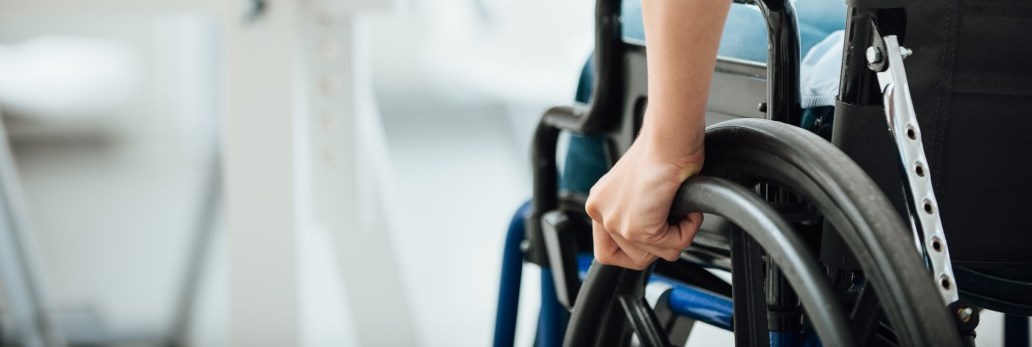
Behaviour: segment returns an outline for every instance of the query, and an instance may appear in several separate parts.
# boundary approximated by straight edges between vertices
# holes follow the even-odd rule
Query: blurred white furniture
[[[4,127],[0,121],[0,293],[3,293],[3,306],[11,315],[13,326],[0,332],[13,334],[28,347],[53,346],[65,344],[60,329],[52,318],[47,313],[49,302],[43,285],[45,281],[40,276],[36,246],[32,237],[32,230],[25,204],[24,198]]]
[[[0,17],[67,15],[74,16],[185,13],[211,17],[219,23],[220,71],[225,225],[229,270],[227,342],[234,346],[357,345],[415,345],[389,238],[381,191],[387,183],[379,173],[383,147],[378,138],[370,82],[366,76],[360,19],[355,19],[357,12],[391,7],[391,0],[286,0],[280,1],[220,0],[106,0],[83,2],[52,0],[14,0],[0,6]],[[329,242],[332,263],[341,290],[328,300],[306,296],[318,282],[302,267],[307,245],[299,240],[314,238]]]

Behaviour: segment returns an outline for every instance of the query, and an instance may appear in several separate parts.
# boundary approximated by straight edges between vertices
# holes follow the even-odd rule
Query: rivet
[[[957,310],[958,317],[961,321],[965,323],[969,322],[972,319],[974,311],[969,307],[963,307]]]

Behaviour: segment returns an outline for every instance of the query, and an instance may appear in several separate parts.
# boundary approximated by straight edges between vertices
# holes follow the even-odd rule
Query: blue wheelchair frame
[[[514,345],[520,292],[527,234],[527,222],[533,211],[532,202],[527,202],[518,209],[510,224],[505,243],[496,317],[496,324],[493,345],[497,347]],[[789,10],[767,11],[769,42],[780,42],[770,53],[767,61],[776,62],[771,74],[773,90],[796,93],[794,99],[781,96],[782,100],[798,99],[799,54],[800,46],[799,31],[794,12],[788,4]],[[649,282],[661,282],[671,287],[668,303],[670,311],[681,316],[732,331],[732,299],[658,275],[652,275]],[[540,274],[541,303],[534,346],[561,346],[563,341],[570,314],[560,302],[552,270],[548,267],[542,267]],[[632,35],[642,35],[639,25],[628,25],[625,20],[618,23],[595,23],[600,26],[596,33],[596,52],[594,57],[586,66],[577,95],[578,101],[585,102],[592,96],[584,86],[591,83],[583,79],[595,68],[594,64],[600,59],[610,60],[613,53],[603,41],[616,37],[624,37],[621,31],[627,31]],[[806,339],[798,334],[772,333],[770,337],[772,346],[800,346]],[[582,281],[592,260],[591,255],[580,255],[577,260],[580,277]],[[605,112],[609,109],[620,109],[614,105],[593,105],[591,112]],[[799,124],[800,112],[780,112],[790,118],[785,120]],[[772,103],[772,107],[791,107],[790,103]],[[619,83],[619,81],[595,81],[595,83]],[[592,128],[598,124],[581,124],[585,128]],[[600,119],[604,117],[589,116],[584,119]],[[600,6],[613,6],[608,0],[600,0],[608,3]],[[614,7],[627,7],[618,2]],[[609,101],[604,95],[598,100]],[[787,50],[795,53],[786,55]]]
[[[790,3],[780,0],[757,0],[766,3],[784,4],[789,9],[766,14],[771,46],[768,69],[769,85],[768,91],[769,113],[782,118],[776,120],[796,125],[804,125],[806,117],[798,107],[799,45],[799,31]],[[527,220],[540,221],[531,217],[533,205],[529,202],[521,206],[511,221],[505,243],[493,346],[510,346],[514,345],[523,264],[527,256],[526,247],[534,247],[533,242],[528,245]],[[663,302],[671,312],[689,319],[706,323],[733,332],[733,308],[731,299],[706,290],[658,275],[654,275],[649,278],[650,283],[658,282],[669,286],[668,299]],[[541,303],[534,346],[558,346],[562,344],[570,314],[561,302],[552,268],[541,267]],[[769,332],[770,346],[819,346],[820,342],[812,330],[804,328],[801,332],[785,333]],[[591,256],[581,255],[577,260],[581,280],[591,263]],[[591,113],[612,112],[613,107],[597,107],[592,106]],[[603,126],[586,121],[579,125],[583,130]],[[595,58],[606,56],[608,52],[601,46]],[[588,115],[585,119],[602,119]],[[606,102],[611,98],[600,98]]]
[[[520,290],[524,262],[522,246],[525,233],[525,224],[530,207],[529,201],[518,209],[510,224],[505,242],[493,347],[514,346]],[[662,283],[670,287],[668,300],[664,301],[670,311],[683,317],[729,331],[733,331],[732,318],[733,309],[731,299],[660,275],[653,275],[649,282]],[[561,346],[570,314],[558,299],[551,270],[543,267],[540,274],[541,308],[538,319],[534,346]],[[816,334],[798,334],[770,332],[771,346],[819,346],[820,342],[816,338]],[[590,254],[581,254],[578,258],[579,278],[584,279],[593,259]]]

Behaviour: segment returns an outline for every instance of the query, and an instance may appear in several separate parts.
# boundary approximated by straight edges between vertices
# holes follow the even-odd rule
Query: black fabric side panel
[[[837,101],[835,108],[835,115],[832,133],[832,142],[845,153],[864,170],[881,189],[893,204],[896,211],[902,216],[907,216],[902,181],[898,161],[898,152],[889,132],[883,105],[854,105]]]
[[[954,268],[960,295],[964,298],[969,300],[979,307],[1010,314],[1027,315],[1032,315],[1032,291],[1032,268],[996,268],[990,269]]]
[[[907,58],[904,63],[906,70],[911,93],[932,175],[934,187],[941,204],[943,198],[941,161],[943,128],[949,115],[947,111],[950,103],[950,91],[953,79],[953,64],[955,49],[956,23],[958,0],[924,1],[907,8],[908,15],[905,41],[901,44],[913,50],[914,54]]]
[[[941,0],[920,2],[908,9],[908,25],[905,45],[916,53],[906,60],[906,67],[931,169],[952,259],[955,265],[1032,264],[1032,230],[1025,216],[1030,207],[1032,164],[1028,159],[1032,151],[1032,34],[1028,24],[1032,21],[1032,3],[1018,0]]]
[[[1027,216],[1032,196],[1032,164],[1029,160],[1032,153],[1032,38],[1028,23],[1032,22],[1032,3],[1025,1],[1003,0],[963,0],[961,4],[954,81],[943,142],[942,165],[944,169],[942,210],[944,227],[962,232],[947,235],[951,244],[958,242],[973,245],[958,250],[953,256],[956,263],[1013,263],[1032,264],[1032,233]]]

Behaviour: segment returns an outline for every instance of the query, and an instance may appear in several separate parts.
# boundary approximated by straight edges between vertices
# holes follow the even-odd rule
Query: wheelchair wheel
[[[706,142],[707,159],[703,173],[681,187],[671,212],[672,217],[692,211],[721,215],[737,226],[732,232],[731,239],[735,339],[741,345],[769,345],[764,282],[762,256],[778,268],[777,272],[798,296],[805,319],[825,346],[843,346],[877,344],[921,346],[960,346],[959,334],[915,248],[911,235],[885,197],[863,171],[827,141],[803,129],[771,121],[743,119],[725,122],[707,129]],[[664,346],[684,342],[670,341],[643,298],[648,271],[633,271],[593,263],[578,297],[565,338],[567,346],[628,345],[633,335],[642,346]],[[850,286],[856,295],[843,296],[841,285],[833,286],[826,265],[819,263],[813,255],[813,249],[774,208],[752,190],[756,183],[763,183],[789,191],[817,211],[829,228],[839,235],[859,265],[863,280]]]

